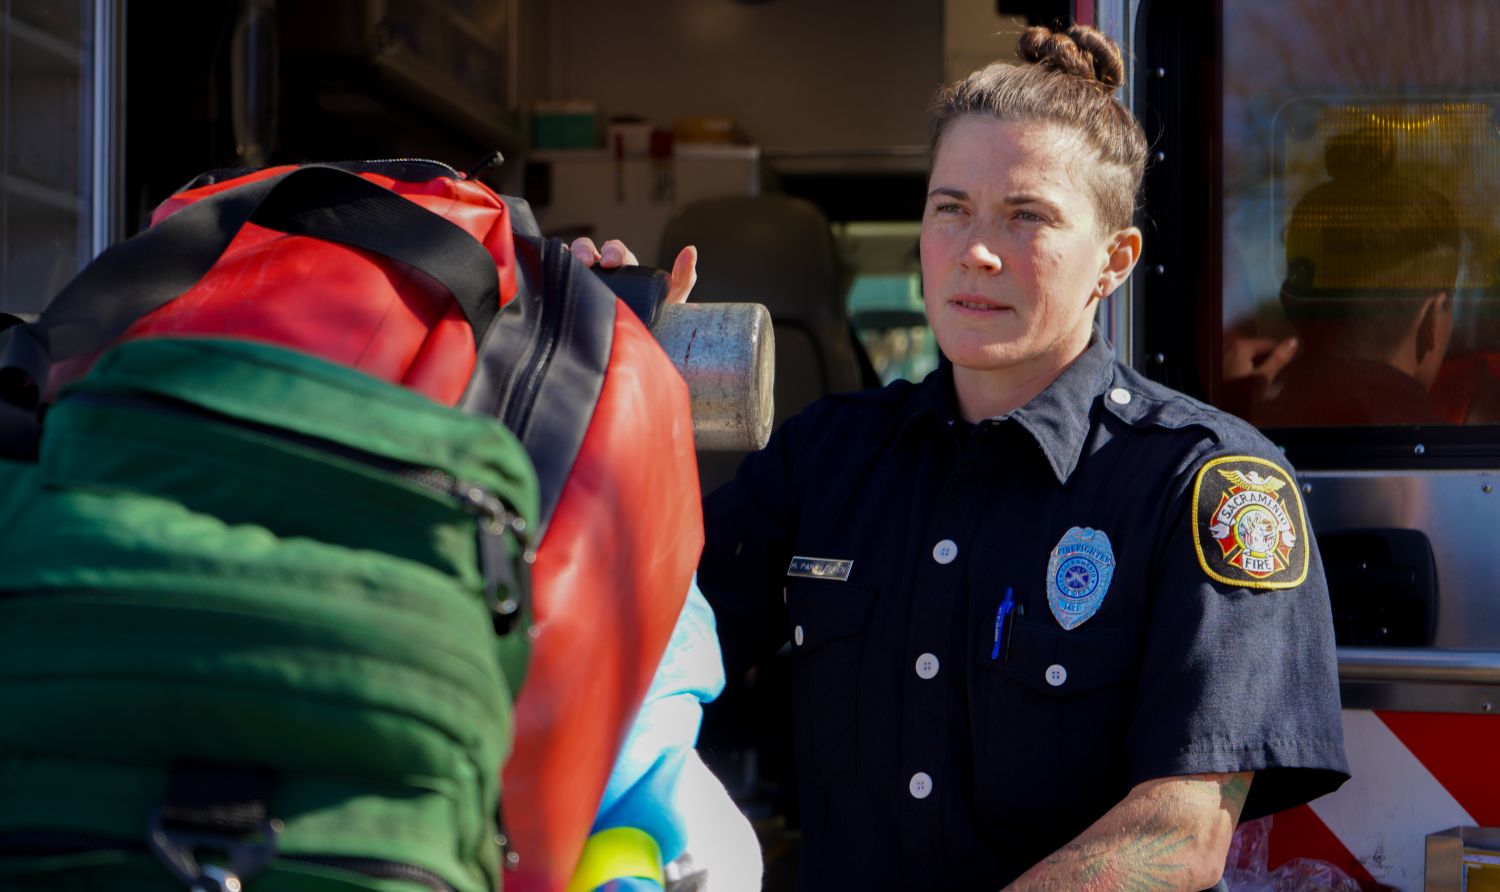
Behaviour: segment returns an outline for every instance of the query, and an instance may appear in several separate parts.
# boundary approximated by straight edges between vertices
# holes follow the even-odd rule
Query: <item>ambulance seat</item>
[[[699,250],[698,280],[690,299],[695,302],[750,302],[766,305],[772,319],[775,342],[774,420],[778,423],[822,396],[863,387],[868,381],[844,308],[846,285],[828,220],[813,203],[784,194],[708,198],[688,203],[673,215],[664,228],[658,265],[668,269],[680,248],[693,243]],[[699,453],[700,480],[705,494],[730,479],[744,453]]]

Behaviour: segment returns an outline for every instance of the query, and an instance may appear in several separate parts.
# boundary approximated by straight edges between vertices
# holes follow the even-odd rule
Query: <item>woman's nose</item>
[[[960,263],[967,269],[989,272],[998,272],[1002,267],[1002,262],[1000,256],[985,239],[976,235],[970,238],[961,253]]]

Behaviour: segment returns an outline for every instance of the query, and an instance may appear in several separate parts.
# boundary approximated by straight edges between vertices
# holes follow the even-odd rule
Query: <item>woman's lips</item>
[[[963,294],[949,299],[948,304],[959,312],[965,314],[990,315],[1003,311],[1011,310],[1012,308],[1004,304],[989,298],[978,295]]]

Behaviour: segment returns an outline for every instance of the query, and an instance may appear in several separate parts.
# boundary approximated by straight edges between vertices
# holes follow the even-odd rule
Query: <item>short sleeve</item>
[[[1249,819],[1311,800],[1335,789],[1349,776],[1343,745],[1331,611],[1317,547],[1308,527],[1296,479],[1270,445],[1262,442],[1242,451],[1213,450],[1187,463],[1177,481],[1153,557],[1152,592],[1135,707],[1126,739],[1131,784],[1164,776],[1256,771],[1243,818]]]

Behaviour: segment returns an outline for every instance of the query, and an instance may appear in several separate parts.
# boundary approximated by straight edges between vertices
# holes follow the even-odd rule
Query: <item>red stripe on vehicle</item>
[[[1481,826],[1500,826],[1500,773],[1494,766],[1495,753],[1500,753],[1500,715],[1445,713],[1377,712],[1378,716],[1423,765]]]
[[[1273,815],[1269,845],[1269,866],[1272,871],[1294,858],[1305,858],[1326,861],[1341,869],[1357,881],[1365,892],[1375,892],[1388,888],[1379,883],[1308,806],[1304,805]]]

